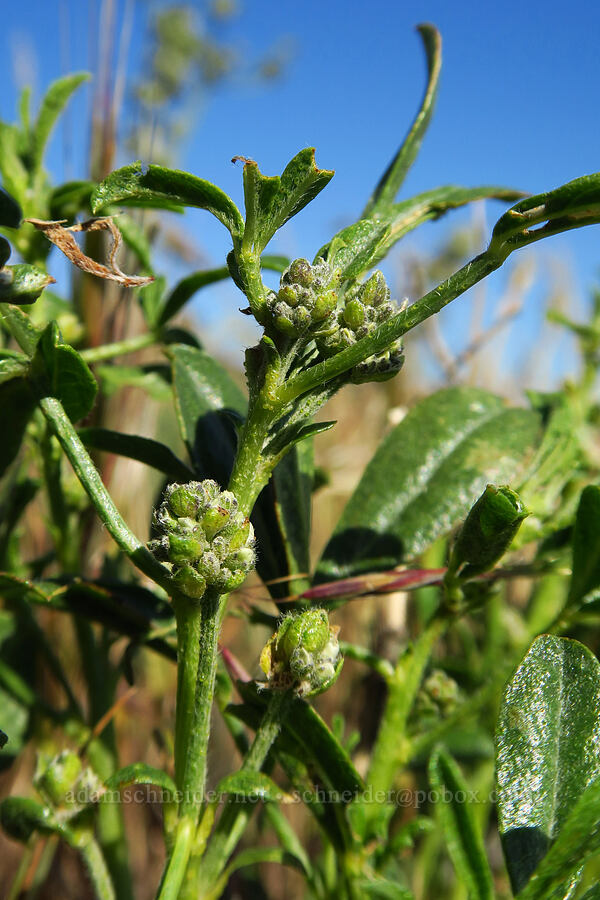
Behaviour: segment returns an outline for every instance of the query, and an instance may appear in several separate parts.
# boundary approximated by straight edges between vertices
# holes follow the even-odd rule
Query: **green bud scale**
[[[175,583],[182,592],[196,600],[201,599],[208,587],[212,586],[224,593],[240,586],[255,563],[254,534],[251,522],[239,511],[236,496],[231,491],[221,491],[217,483],[211,480],[182,484],[173,484],[167,487],[162,502],[154,514],[155,526],[162,536],[149,543],[149,547],[158,558],[170,565]]]
[[[347,297],[344,307],[338,310],[332,318],[332,325],[328,330],[316,336],[317,344],[322,354],[327,357],[333,356],[371,334],[379,325],[396,315],[400,310],[397,304],[390,300],[390,292],[383,275],[380,271],[376,272],[354,292]],[[350,373],[352,382],[357,383],[388,380],[400,370],[404,361],[404,354],[401,340],[396,340],[385,350],[369,357],[354,367]]]
[[[298,615],[288,615],[282,621],[278,630],[267,643],[261,654],[260,665],[267,677],[267,686],[275,691],[293,689],[298,696],[311,696],[323,692],[336,681],[343,663],[337,636],[339,628],[329,625],[327,614],[323,609],[310,609]]]
[[[279,292],[270,292],[266,300],[268,312],[275,328],[287,336],[296,338],[314,334],[328,325],[328,321],[336,310],[337,302],[337,291],[340,279],[340,270],[333,270],[325,260],[320,260],[312,265],[305,259],[295,259],[281,276]]]

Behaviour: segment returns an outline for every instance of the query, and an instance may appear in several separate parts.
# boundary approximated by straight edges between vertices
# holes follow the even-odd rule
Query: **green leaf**
[[[29,182],[29,174],[22,161],[19,151],[19,144],[22,136],[15,126],[0,122],[0,171],[4,188],[22,207],[28,198],[27,194]]]
[[[256,162],[247,159],[243,170],[246,219],[243,241],[244,247],[253,247],[256,252],[261,253],[276,231],[314,199],[333,177],[334,171],[319,169],[315,165],[314,148],[306,148],[298,153],[288,164],[281,176],[263,176]]]
[[[588,594],[600,587],[600,487],[593,485],[588,485],[581,494],[576,516],[573,537],[573,557],[572,574],[569,595],[569,604],[577,605],[581,603]]]
[[[600,173],[595,173],[574,180],[551,191],[530,197],[515,205],[498,220],[494,228],[488,251],[503,260],[514,250],[532,243],[543,238],[569,230],[600,222]]]
[[[127,214],[121,213],[116,217],[118,227],[125,245],[135,253],[145,272],[153,275],[153,269],[151,255],[151,247],[146,233],[143,228],[137,221]]]
[[[33,799],[18,797],[8,797],[0,803],[0,825],[10,837],[25,844],[34,832],[38,831],[48,835],[61,830],[60,825],[55,819],[51,810]]]
[[[79,85],[90,78],[89,73],[77,73],[58,79],[51,85],[43,99],[35,122],[31,132],[30,142],[31,164],[34,171],[41,165],[46,144],[57,119],[71,95]]]
[[[282,727],[283,742],[282,747],[286,753],[295,756],[304,764],[308,765],[322,787],[333,793],[338,803],[346,805],[354,799],[357,793],[364,789],[364,783],[354,766],[348,754],[312,706],[302,699],[296,699],[293,703]],[[253,682],[237,685],[247,709],[257,714],[254,721],[258,723],[268,702],[268,692],[261,692]],[[245,720],[243,710],[235,706],[227,709],[234,715]]]
[[[0,236],[0,269],[1,271],[10,258],[12,250],[10,243],[3,237]]]
[[[436,220],[448,212],[474,201],[485,199],[495,199],[512,202],[522,196],[521,192],[497,186],[480,186],[471,188],[449,185],[431,190],[390,206],[373,218],[363,219],[339,232],[329,244],[322,247],[317,256],[326,256],[330,263],[341,268],[343,279],[354,279],[375,265],[385,257],[394,244],[408,233],[429,220]]]
[[[5,422],[10,423],[10,427],[5,428],[2,441],[0,443],[0,476],[2,476],[18,454],[26,428],[36,406],[35,398],[25,378],[13,379],[0,385],[0,406]]]
[[[417,27],[426,52],[428,71],[428,83],[420,109],[401,147],[378,184],[364,211],[364,216],[373,215],[392,203],[397,193],[417,155],[432,116],[436,98],[441,64],[441,35],[432,25],[424,24]]]
[[[414,895],[407,889],[400,886],[397,883],[382,879],[378,879],[371,881],[359,881],[357,887],[360,892],[360,897],[376,898],[376,900],[414,900]]]
[[[250,801],[280,801],[285,800],[286,794],[270,777],[263,773],[240,770],[227,776],[220,780],[216,788],[217,797],[222,794],[228,793]]]
[[[318,252],[317,257],[327,255],[327,259],[332,266],[341,268],[341,279],[354,279],[362,272],[371,267],[373,260],[381,258],[381,250],[390,230],[389,222],[367,219],[363,219],[339,232],[332,241]]]
[[[12,358],[0,359],[0,384],[18,377],[25,376],[29,369],[29,359],[23,355],[21,358]]]
[[[124,366],[112,364],[113,365],[96,366],[96,372],[102,383],[103,389],[107,396],[111,396],[123,387],[133,387],[143,390],[160,403],[172,399],[172,392],[170,384],[170,369],[166,366]]]
[[[470,898],[481,900],[493,900],[494,894],[492,876],[485,852],[482,837],[477,827],[472,808],[469,801],[469,789],[457,764],[444,749],[438,748],[432,755],[429,765],[429,777],[433,790],[438,796],[436,806],[441,822],[449,853],[459,880],[467,889]]]
[[[600,853],[600,778],[596,778],[567,811],[568,815],[555,842],[541,861],[524,889],[518,894],[519,900],[546,900],[554,897],[558,900],[565,896],[564,887],[570,888],[569,882],[579,881],[579,870],[586,861]],[[563,890],[553,893],[563,885]],[[571,896],[573,892],[568,892],[567,897]]]
[[[20,226],[22,218],[22,211],[18,203],[11,195],[0,187],[0,226],[4,227],[17,228]]]
[[[367,467],[359,484],[346,507],[318,567],[318,580],[340,578],[359,573],[390,568],[421,553],[439,536],[447,533],[466,513],[487,482],[513,480],[535,443],[541,422],[534,411],[506,407],[502,399],[483,390],[456,387],[437,392],[416,405],[383,442]]]
[[[30,316],[18,306],[14,305],[10,305],[2,309],[2,317],[0,320],[14,338],[17,343],[27,355],[32,356],[35,352],[41,333],[41,329],[34,324]]]
[[[166,287],[166,278],[163,276],[159,276],[152,282],[138,289],[138,297],[145,321],[150,329],[154,330],[157,326],[157,321],[159,317],[165,291]]]
[[[94,215],[105,207],[113,204],[162,208],[171,208],[181,206],[198,207],[211,212],[230,232],[234,238],[241,236],[243,229],[243,221],[240,213],[233,201],[226,194],[213,184],[188,173],[151,164],[146,170],[139,161],[113,172],[97,187],[92,196],[91,204]]]
[[[194,474],[167,446],[155,440],[132,434],[128,434],[98,427],[81,428],[78,433],[85,446],[137,460],[164,473],[173,480],[183,482],[193,480]]]
[[[157,325],[162,326],[177,314],[180,310],[197,291],[206,286],[224,279],[229,278],[229,271],[227,266],[193,273],[179,282],[168,295],[157,319]]]
[[[43,290],[50,284],[55,283],[55,279],[38,267],[26,264],[17,264],[12,266],[5,266],[0,272],[0,303],[10,303],[18,305],[25,305],[34,303],[39,297]]]
[[[95,182],[84,180],[77,180],[64,183],[53,190],[49,200],[51,218],[55,220],[63,219],[72,220],[82,211],[88,211],[93,190],[96,186]]]
[[[9,739],[8,737],[4,732],[0,730],[0,750],[4,748]]]
[[[551,845],[561,834],[565,823],[587,787],[600,773],[600,665],[592,653],[579,642],[544,634],[535,640],[505,690],[496,731],[497,761],[497,789],[499,826],[508,869],[515,894],[523,888]]]
[[[63,342],[56,322],[51,322],[44,331],[38,343],[36,353],[32,362],[32,378],[41,396],[53,396],[60,400],[69,418],[75,422],[85,417],[92,409],[97,391],[97,384],[90,369],[76,350]]]
[[[243,394],[223,367],[205,352],[196,348],[180,344],[170,346],[168,352],[172,362],[173,384],[176,412],[182,437],[187,447],[198,477],[212,477],[221,485],[227,484],[233,460],[236,438],[235,429],[229,414],[239,418],[246,414],[247,403]]]
[[[170,776],[162,770],[151,766],[143,762],[139,762],[127,766],[119,770],[107,779],[105,785],[108,791],[119,791],[123,788],[135,784],[149,784],[158,787],[172,795],[176,793],[176,785]]]

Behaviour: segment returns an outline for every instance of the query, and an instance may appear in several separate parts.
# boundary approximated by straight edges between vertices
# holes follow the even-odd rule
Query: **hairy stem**
[[[212,888],[223,871],[231,854],[242,836],[256,804],[230,797],[214,831],[207,850],[201,861],[200,872],[200,884],[207,889]],[[260,772],[270,749],[278,735],[293,700],[293,690],[272,692],[268,705],[253,742],[241,766],[241,771],[250,772]]]

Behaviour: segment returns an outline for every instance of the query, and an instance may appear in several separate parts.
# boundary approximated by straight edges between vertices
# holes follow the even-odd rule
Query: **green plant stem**
[[[59,441],[64,452],[108,532],[118,545],[142,572],[169,592],[174,591],[169,571],[155,559],[153,555],[128,527],[115,505],[90,457],[78,436],[60,401],[52,397],[42,397],[39,402],[41,409]]]
[[[231,854],[235,849],[245,829],[254,808],[254,804],[230,798],[213,833],[207,850],[201,861],[200,872],[200,883],[206,891],[212,889],[224,869]],[[279,733],[294,698],[293,690],[273,692],[252,744],[241,766],[241,771],[256,772],[260,771],[273,744]]]
[[[85,349],[78,351],[80,356],[88,363],[101,362],[119,356],[127,355],[155,345],[159,339],[159,336],[153,332],[149,332],[136,336],[119,341]]]
[[[274,399],[285,405],[305,393],[334,379],[373,354],[381,352],[396,340],[439,311],[471,287],[502,265],[506,257],[486,251],[472,260],[448,279],[399,314],[376,328],[372,333],[355,344],[289,380],[278,389]]]
[[[388,695],[383,715],[377,736],[367,781],[375,798],[379,792],[386,792],[392,787],[397,770],[409,761],[411,750],[411,743],[406,734],[409,715],[422,679],[424,671],[436,643],[447,627],[449,621],[446,617],[436,616],[427,626],[415,642],[404,653],[400,659],[388,684]],[[367,814],[370,819],[377,814],[377,803],[372,803],[367,808]]]
[[[180,808],[180,815],[197,820],[199,810],[204,800],[210,720],[214,690],[220,625],[226,596],[209,589],[198,604],[185,597],[174,601],[178,633],[178,675],[175,740],[175,778],[178,789],[184,793]]]
[[[93,885],[96,897],[100,900],[116,900],[116,894],[105,861],[98,843],[92,838],[83,843],[75,842],[71,845],[80,852]]]
[[[157,900],[176,900],[180,895],[180,890],[185,877],[194,835],[194,823],[189,818],[184,818],[178,824],[174,846],[167,865],[158,895]]]

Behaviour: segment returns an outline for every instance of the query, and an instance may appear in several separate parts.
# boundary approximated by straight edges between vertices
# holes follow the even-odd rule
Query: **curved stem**
[[[169,571],[155,559],[153,555],[128,527],[103,483],[98,472],[59,400],[48,396],[40,399],[39,403],[44,415],[51,426],[76,474],[107,530],[116,543],[129,557],[142,572],[169,592],[173,592],[173,586]]]
[[[111,359],[114,357],[130,354],[154,345],[157,343],[158,337],[154,332],[148,332],[143,334],[115,342],[85,349],[78,351],[80,356],[88,363],[100,362]]]
[[[200,870],[200,883],[207,889],[213,886],[223,871],[231,854],[235,849],[244,831],[255,806],[244,801],[230,798],[212,835],[207,851],[201,861]],[[252,744],[244,759],[241,770],[247,772],[259,772],[280,730],[294,698],[293,690],[273,692]]]

